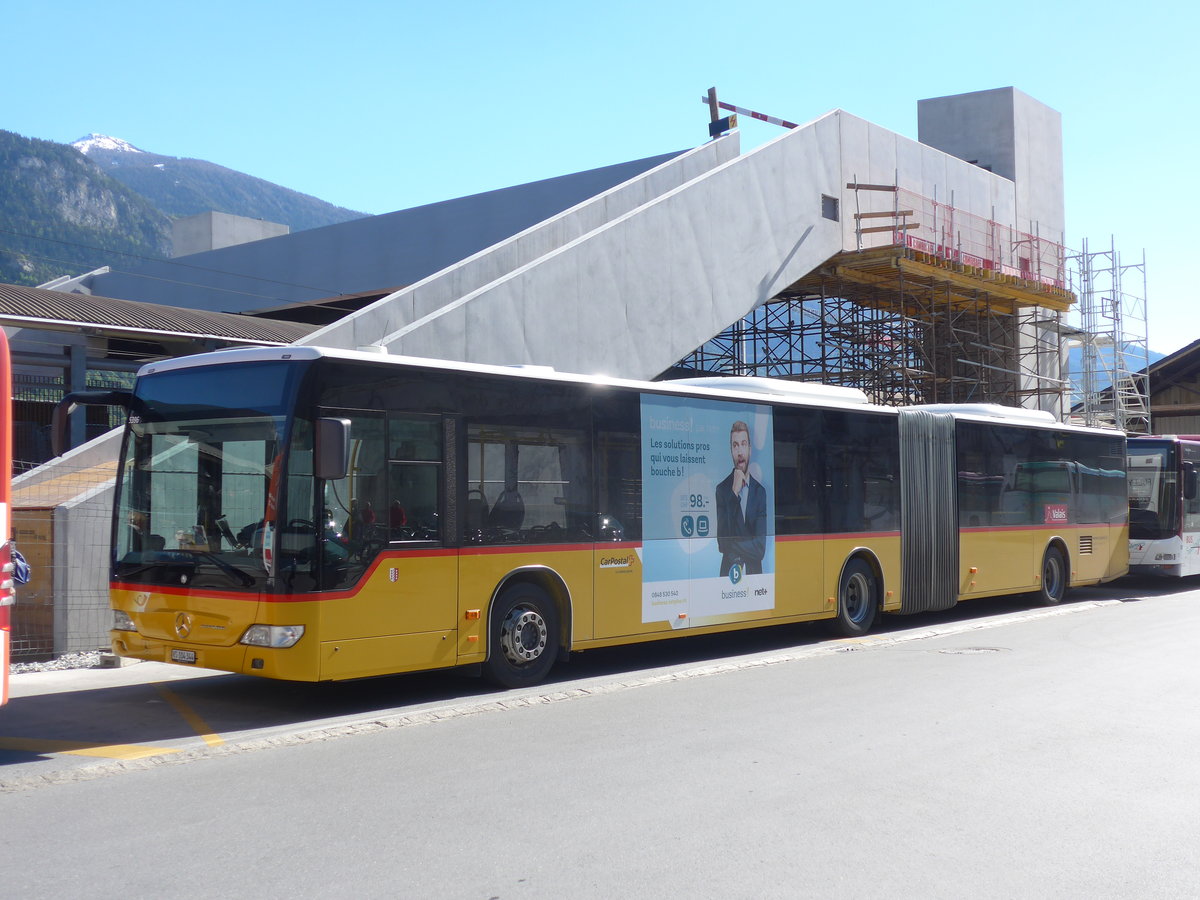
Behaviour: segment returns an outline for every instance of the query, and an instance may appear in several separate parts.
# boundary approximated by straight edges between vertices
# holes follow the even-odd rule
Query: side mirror
[[[328,417],[316,419],[314,473],[319,478],[326,480],[338,480],[347,477],[349,467],[351,423],[349,419],[341,418]]]
[[[114,390],[112,391],[85,391],[68,393],[54,408],[52,418],[51,442],[53,456],[60,456],[69,449],[69,416],[79,406],[93,405],[108,406],[120,406],[128,415],[133,399],[132,393],[127,391]]]
[[[1188,500],[1195,500],[1200,494],[1200,474],[1198,474],[1195,464],[1190,462],[1183,462],[1183,488],[1184,498]]]

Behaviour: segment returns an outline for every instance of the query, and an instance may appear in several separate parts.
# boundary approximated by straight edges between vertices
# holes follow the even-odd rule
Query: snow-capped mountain
[[[92,133],[75,141],[70,144],[86,156],[94,150],[102,150],[135,153],[143,153],[144,151],[121,139],[101,134]]]
[[[8,233],[0,257],[0,283],[37,285],[66,273],[79,274],[117,258],[162,257],[171,252],[172,219],[211,210],[287,224],[293,232],[349,220],[362,215],[269,182],[202,160],[159,155],[109,135],[91,134],[69,145],[29,138],[0,129],[0,207]]]
[[[170,217],[187,216],[212,210],[285,224],[294,232],[362,217],[361,213],[334,206],[316,198],[204,160],[163,155],[137,147],[118,137],[93,133],[70,144],[110,177],[117,180],[149,200]]]

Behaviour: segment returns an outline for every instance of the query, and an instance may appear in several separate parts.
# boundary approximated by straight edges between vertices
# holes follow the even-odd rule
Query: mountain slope
[[[121,140],[93,134],[70,145],[28,138],[0,129],[0,282],[35,286],[63,275],[78,275],[103,266],[123,267],[137,257],[162,258],[171,254],[172,219],[212,210],[281,223],[296,231],[347,221],[364,215],[203,160],[181,159],[144,152]]]
[[[119,139],[93,134],[70,145],[91,159],[105,173],[141,194],[169,216],[182,217],[212,210],[285,224],[296,231],[362,218],[364,214],[330,204],[308,195],[203,160],[171,157],[143,151]]]
[[[63,274],[80,274],[105,265],[119,265],[133,257],[162,257],[170,254],[170,218],[129,187],[105,175],[95,164],[67,145],[27,138],[0,129],[0,282],[36,285]]]

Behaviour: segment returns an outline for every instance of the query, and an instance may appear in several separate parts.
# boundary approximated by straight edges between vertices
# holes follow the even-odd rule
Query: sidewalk
[[[226,674],[218,671],[205,669],[188,669],[177,665],[155,662],[127,661],[124,665],[109,667],[97,667],[14,674],[9,675],[10,698],[16,698],[61,693],[93,690],[130,685],[186,680]]]

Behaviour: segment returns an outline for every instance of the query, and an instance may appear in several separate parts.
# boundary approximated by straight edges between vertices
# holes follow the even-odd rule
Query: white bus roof
[[[733,391],[751,393],[760,393],[779,396],[864,405],[869,405],[870,401],[864,392],[855,388],[753,376],[709,376],[671,380],[668,384],[690,386],[710,390]]]
[[[991,403],[958,403],[921,405],[914,408],[932,412],[949,413],[956,416],[979,418],[1000,419],[1008,421],[1044,424],[1060,424],[1058,419],[1051,413],[1047,411],[1005,406]]]
[[[550,367],[529,365],[494,365],[386,354],[371,350],[356,351],[300,345],[292,346],[229,349],[150,363],[138,370],[140,376],[212,365],[281,360],[311,360],[326,358],[368,362],[380,365],[407,365],[451,371],[501,375],[571,383],[625,387],[645,391],[691,395],[710,395],[715,391],[744,398],[752,402],[761,402],[764,396],[786,403],[837,408],[869,408],[876,411],[895,414],[893,407],[871,405],[865,394],[858,389],[759,377],[733,376],[715,376],[652,382],[617,378],[604,375],[588,375],[560,372]]]
[[[875,412],[896,415],[900,410],[895,407],[871,404],[862,390],[844,387],[751,376],[711,376],[652,382],[617,378],[609,376],[558,372],[551,367],[536,365],[494,365],[387,354],[374,349],[354,351],[305,345],[229,349],[150,363],[139,369],[138,376],[217,364],[295,359],[304,360],[327,358],[367,362],[383,365],[408,365],[442,370],[494,374],[568,383],[623,387],[648,392],[703,396],[718,392],[750,402],[761,402],[764,397],[787,404],[839,409],[868,409]],[[984,403],[918,405],[904,408],[952,415],[956,418],[1085,432],[1120,435],[1120,431],[1062,423],[1049,412]]]

